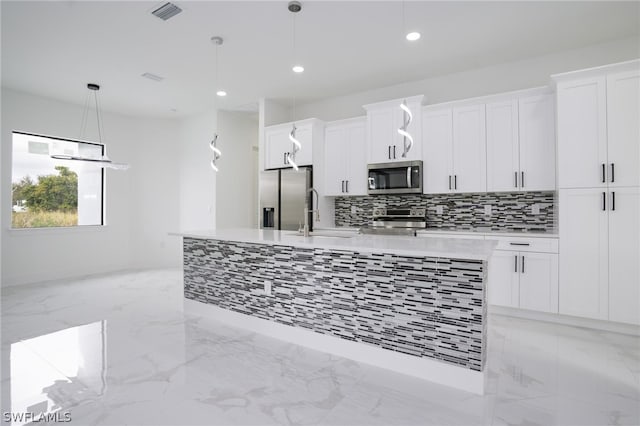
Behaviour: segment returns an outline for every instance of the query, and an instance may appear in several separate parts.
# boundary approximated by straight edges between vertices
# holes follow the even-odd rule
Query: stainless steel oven
[[[368,194],[372,195],[383,194],[397,194],[422,193],[423,183],[423,161],[409,161],[407,162],[401,162],[370,164],[368,166]]]

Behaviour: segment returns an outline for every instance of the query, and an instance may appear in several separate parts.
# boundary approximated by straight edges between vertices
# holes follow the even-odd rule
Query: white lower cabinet
[[[521,261],[519,297],[519,307],[525,309],[537,311],[556,313],[558,312],[558,255],[546,253],[528,253],[520,252]]]
[[[526,239],[519,238],[507,243],[512,245],[519,250],[495,250],[489,264],[489,285],[488,296],[489,304],[552,313],[558,313],[558,252],[541,253],[528,250],[540,246],[557,247],[556,239],[539,239],[550,241],[541,243],[538,239]],[[506,242],[501,241],[501,245]]]
[[[496,250],[491,259],[489,265],[489,285],[488,298],[489,304],[510,307],[519,307],[519,275],[517,271],[517,265],[519,257],[517,252],[503,251]]]

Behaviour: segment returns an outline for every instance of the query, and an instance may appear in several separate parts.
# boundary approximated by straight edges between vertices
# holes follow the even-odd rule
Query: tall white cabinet
[[[560,259],[559,313],[640,325],[640,177],[638,169],[640,165],[640,60],[626,63],[555,76],[557,82],[558,158]]]

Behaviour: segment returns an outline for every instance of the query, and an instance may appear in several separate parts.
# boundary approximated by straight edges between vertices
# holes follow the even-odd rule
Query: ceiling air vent
[[[158,82],[162,81],[164,78],[160,76],[147,72],[146,72],[140,76]]]
[[[178,14],[183,10],[177,6],[173,3],[167,2],[152,12],[153,15],[165,21]]]

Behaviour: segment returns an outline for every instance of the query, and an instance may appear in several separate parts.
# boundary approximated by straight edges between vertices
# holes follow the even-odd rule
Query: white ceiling
[[[176,1],[185,11],[165,22],[149,14],[163,1],[2,1],[2,85],[74,103],[84,102],[87,81],[102,84],[100,95],[103,109],[131,115],[173,117],[197,113],[213,106],[229,109],[248,109],[262,96],[290,103],[295,90],[298,103],[347,94],[408,81],[522,59],[639,35],[640,19],[640,2],[443,2],[409,1],[404,2],[406,29],[418,29],[422,34],[421,41],[410,43],[403,38],[401,1],[303,1],[303,10],[296,15],[298,55],[306,70],[301,76],[293,74],[292,17],[285,1]],[[219,51],[220,83],[230,95],[214,101],[215,47],[209,40],[216,34],[226,39]],[[160,83],[139,77],[147,71],[166,78]]]

